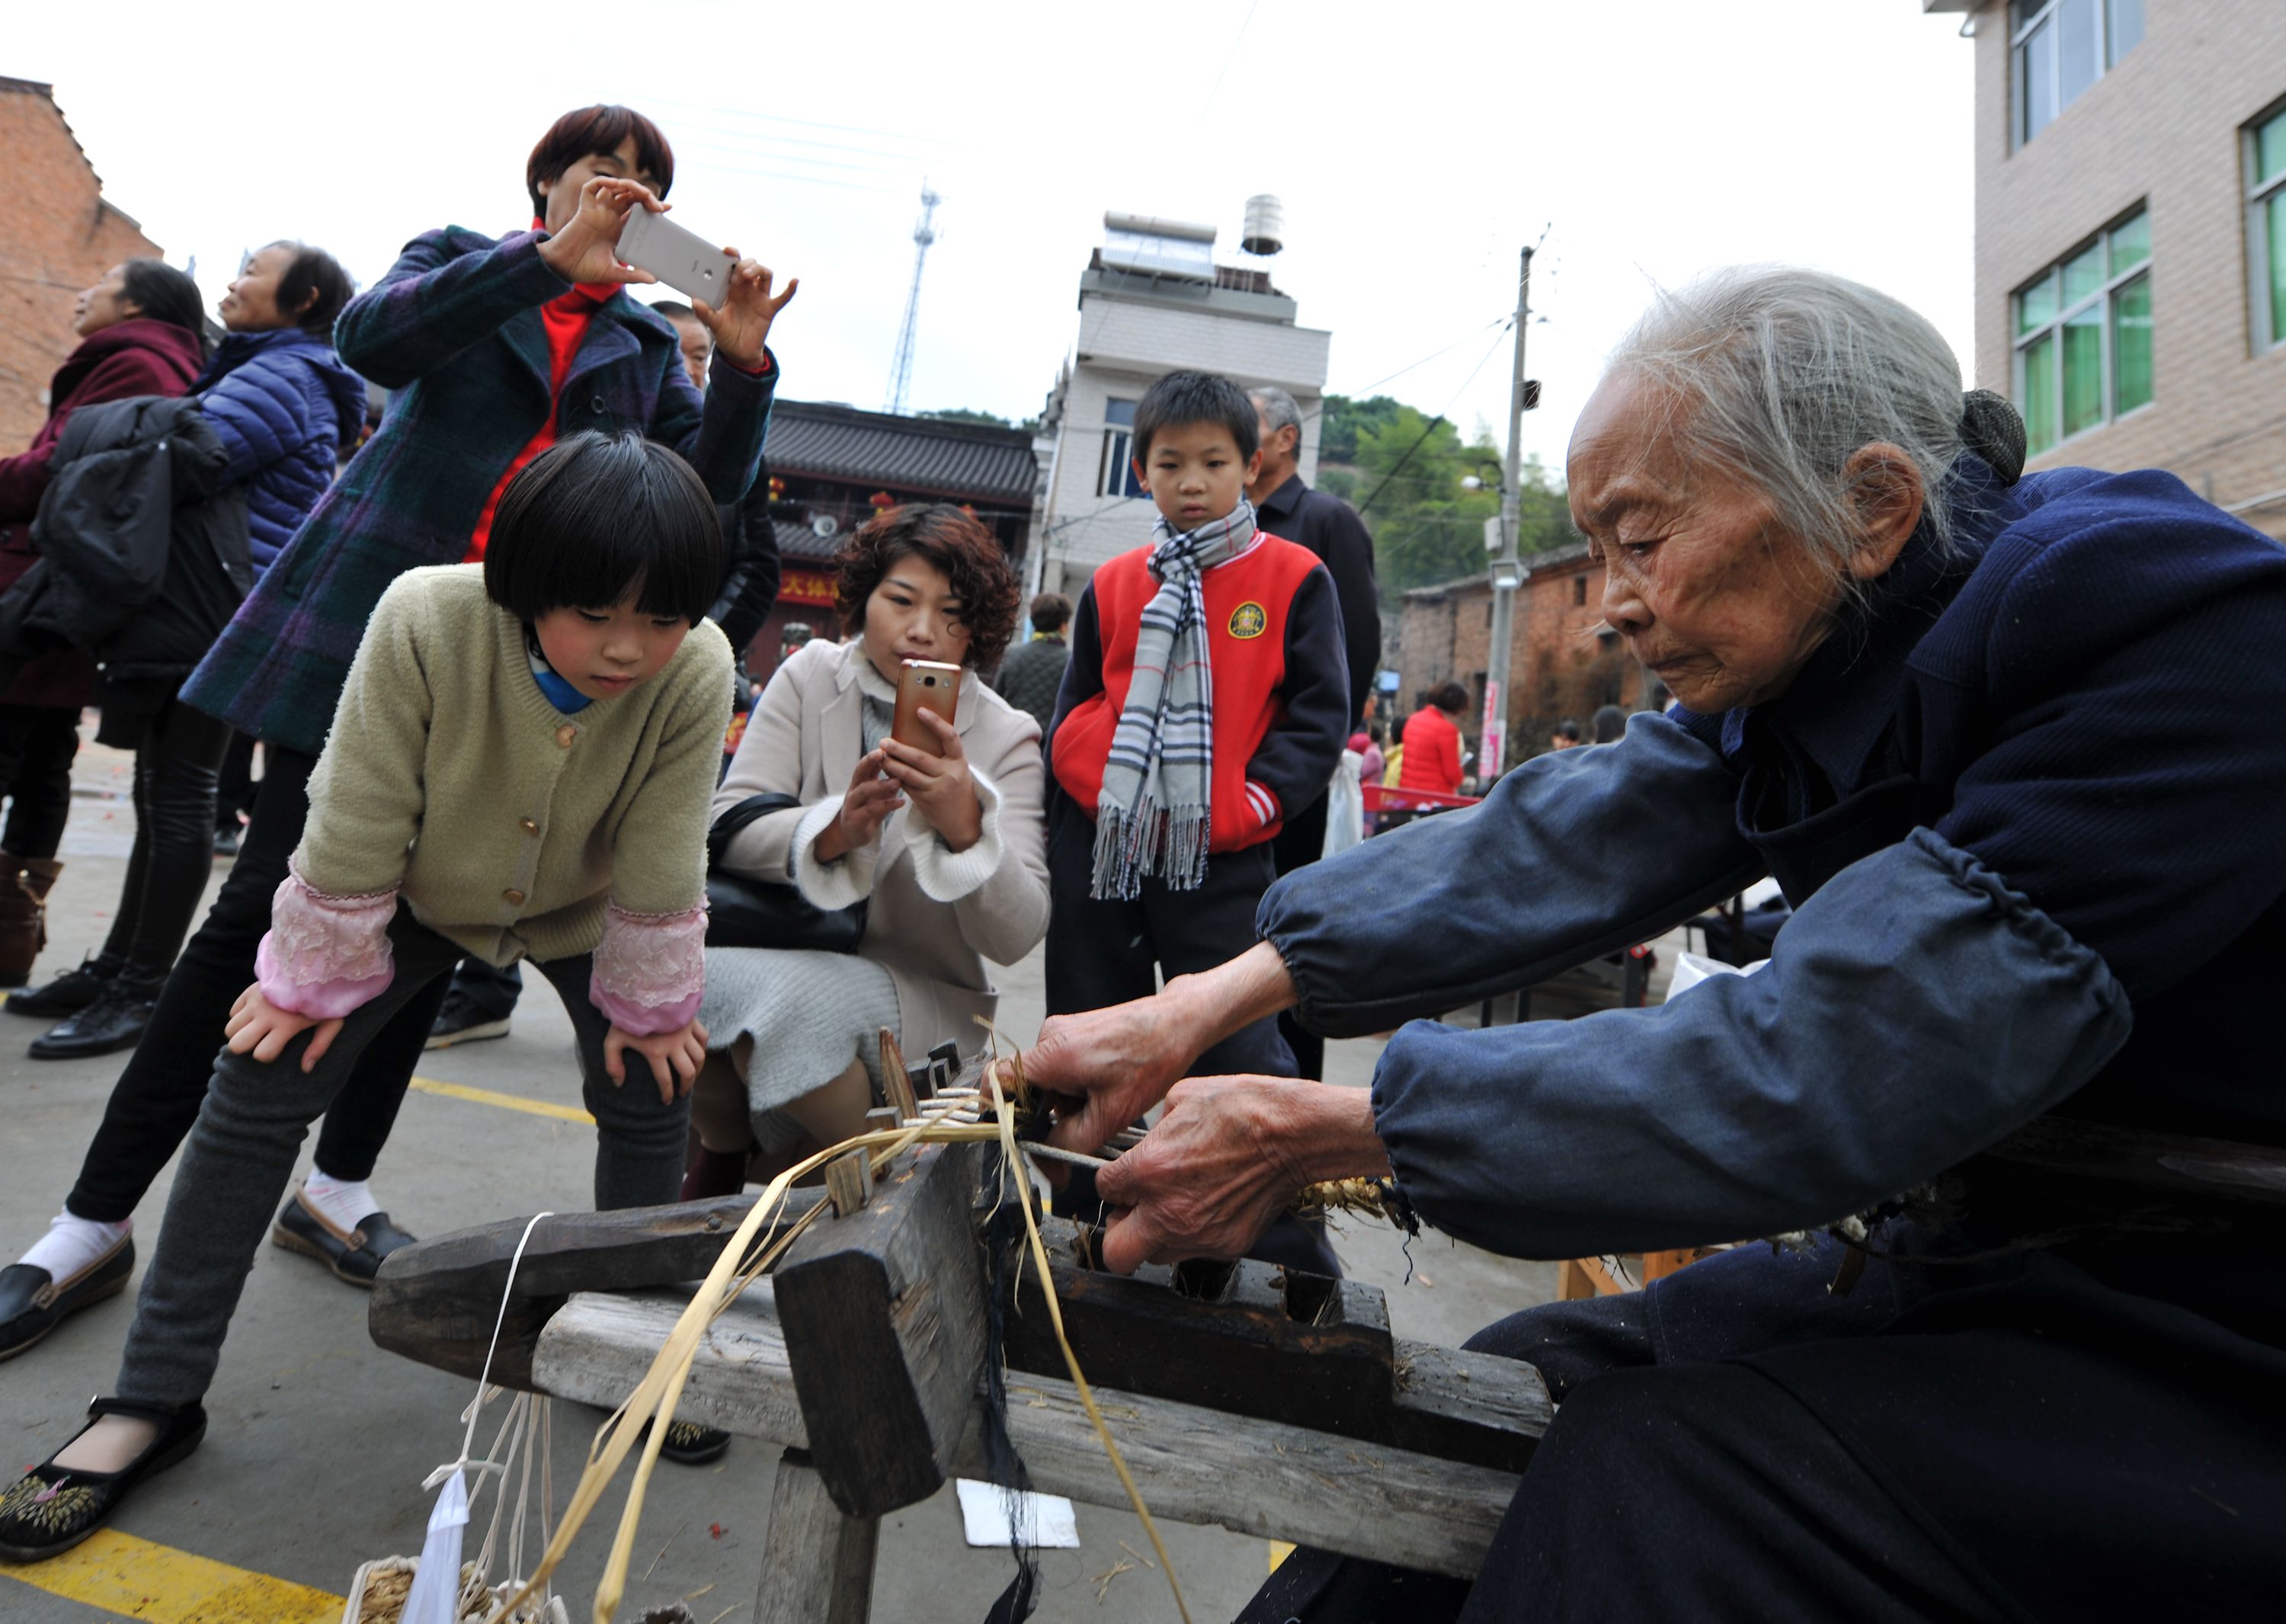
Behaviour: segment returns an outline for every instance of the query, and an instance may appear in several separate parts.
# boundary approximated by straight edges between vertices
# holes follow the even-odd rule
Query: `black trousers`
[[[462,958],[450,980],[450,990],[467,998],[491,1019],[506,1019],[512,1014],[522,991],[521,966],[513,965],[501,968],[475,957]]]
[[[239,832],[243,815],[250,814],[257,785],[253,775],[253,759],[257,742],[248,735],[235,735],[220,768],[217,792],[216,827],[218,832]]]
[[[9,797],[10,808],[0,847],[17,858],[53,859],[67,822],[71,795],[70,771],[79,744],[78,707],[0,705],[0,790]]]
[[[1210,856],[1205,882],[1196,890],[1178,891],[1147,879],[1139,897],[1127,901],[1091,898],[1094,824],[1068,798],[1058,793],[1051,811],[1048,859],[1052,906],[1046,945],[1046,1009],[1050,1015],[1090,1010],[1150,996],[1157,990],[1159,972],[1169,977],[1211,969],[1254,946],[1256,907],[1274,876],[1268,846]],[[1194,1064],[1194,1075],[1295,1076],[1293,1058],[1275,1018],[1263,1018],[1208,1049]],[[1342,1270],[1319,1225],[1288,1217],[1275,1221],[1248,1255],[1315,1274],[1338,1276]],[[1102,1221],[1092,1170],[1079,1169],[1055,1202],[1056,1212],[1088,1222]]]
[[[77,1216],[112,1223],[128,1218],[190,1130],[204,1100],[232,1004],[255,981],[255,952],[270,923],[272,899],[303,831],[312,758],[270,745],[263,784],[237,859],[205,920],[190,940],[162,986],[153,1021],[114,1086],[66,1207]],[[326,1114],[315,1155],[317,1167],[333,1178],[353,1180],[369,1177],[390,1132],[445,990],[441,977],[400,1010],[359,1055],[358,1065]],[[203,842],[212,841],[211,815],[200,825]]]
[[[120,904],[102,953],[120,964],[122,980],[154,987],[168,974],[189,929],[212,871],[217,775],[233,734],[229,726],[177,700],[170,700],[143,722],[135,753],[133,800],[138,822]]]
[[[1327,793],[1288,819],[1272,845],[1276,872],[1279,878],[1318,861],[1322,856],[1329,812],[1330,795]],[[1278,1016],[1280,1029],[1295,1057],[1296,1076],[1314,1080],[1323,1080],[1326,1040],[1305,1029],[1289,1010]]]
[[[1655,1282],[1647,1292],[1541,1306],[1490,1327],[1468,1345],[1536,1365],[1559,1407],[1472,1584],[1314,1550],[1297,1550],[1240,1615],[1241,1624],[1490,1624],[1494,1620],[1871,1620],[1877,1624],[1933,1624],[1936,1620],[2235,1620],[2274,1613],[2286,1578],[2286,1423],[2276,1399],[2286,1366],[2258,1306],[2282,1285],[2274,1254],[2200,1235],[2151,1242],[2156,1272],[2113,1242],[2101,1267],[2036,1252],[1949,1266],[1872,1261],[1849,1297],[1829,1294],[1841,1249],[1829,1243],[1805,1258],[1746,1245]],[[2208,1275],[2252,1336],[2143,1289],[2154,1281],[2196,1293]]]

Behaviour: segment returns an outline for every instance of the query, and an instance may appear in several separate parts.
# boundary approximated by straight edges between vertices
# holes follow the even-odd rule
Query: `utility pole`
[[[895,347],[887,411],[901,414],[905,408],[912,366],[919,294],[926,255],[936,236],[933,225],[934,209],[942,199],[926,182],[919,197],[925,210],[912,234],[918,248],[908,303]]]
[[[1522,250],[1517,308],[1510,427],[1503,471],[1497,556],[1492,560],[1493,613],[1484,716],[1478,765],[1480,786],[1502,770],[1510,709],[1512,644],[1516,595],[1523,573],[1519,553],[1520,522],[1521,427],[1524,412],[1536,403],[1537,390],[1527,384],[1525,371],[1526,335],[1529,318],[1529,283],[1534,248],[1526,245]]]

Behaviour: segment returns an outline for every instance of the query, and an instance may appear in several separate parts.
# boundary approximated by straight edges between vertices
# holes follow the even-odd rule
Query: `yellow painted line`
[[[593,1125],[595,1119],[583,1109],[445,1081],[416,1076],[411,1079],[411,1088],[425,1093],[526,1113],[568,1122]]]
[[[1287,1557],[1292,1554],[1296,1547],[1288,1541],[1270,1541],[1269,1544],[1268,1561],[1269,1571],[1274,1573]]]
[[[106,1528],[74,1549],[41,1564],[0,1567],[0,1581],[10,1581],[147,1624],[331,1624],[342,1617],[345,1597],[238,1567]]]

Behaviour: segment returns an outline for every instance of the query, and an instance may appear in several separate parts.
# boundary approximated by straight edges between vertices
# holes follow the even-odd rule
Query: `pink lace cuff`
[[[637,1037],[674,1030],[696,1016],[704,993],[705,905],[673,914],[634,914],[612,903],[607,909],[602,938],[594,954],[589,995],[592,1004],[622,1030]]]
[[[398,908],[396,890],[360,896],[332,896],[315,890],[291,871],[273,895],[272,928],[257,947],[256,980],[265,997],[275,1006],[298,1013],[328,1019],[346,1015],[389,988],[394,977],[393,953],[386,933]]]

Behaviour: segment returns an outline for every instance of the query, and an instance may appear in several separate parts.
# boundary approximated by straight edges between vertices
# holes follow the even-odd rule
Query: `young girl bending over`
[[[586,1106],[597,1121],[595,1201],[602,1210],[674,1201],[683,1166],[689,1085],[705,1055],[702,998],[705,839],[727,709],[731,657],[722,635],[701,619],[719,584],[721,545],[712,497],[675,453],[631,433],[571,437],[534,460],[501,497],[483,565],[415,569],[388,588],[369,622],[310,787],[311,816],[257,957],[258,981],[239,998],[203,1108],[185,1150],[113,1396],[96,1400],[87,1429],[0,1494],[0,1557],[36,1561],[84,1540],[142,1478],[191,1453],[204,1434],[203,1399],[248,1269],[291,1174],[302,1140],[391,1014],[469,953],[502,966],[528,956],[556,987],[576,1029]]]

